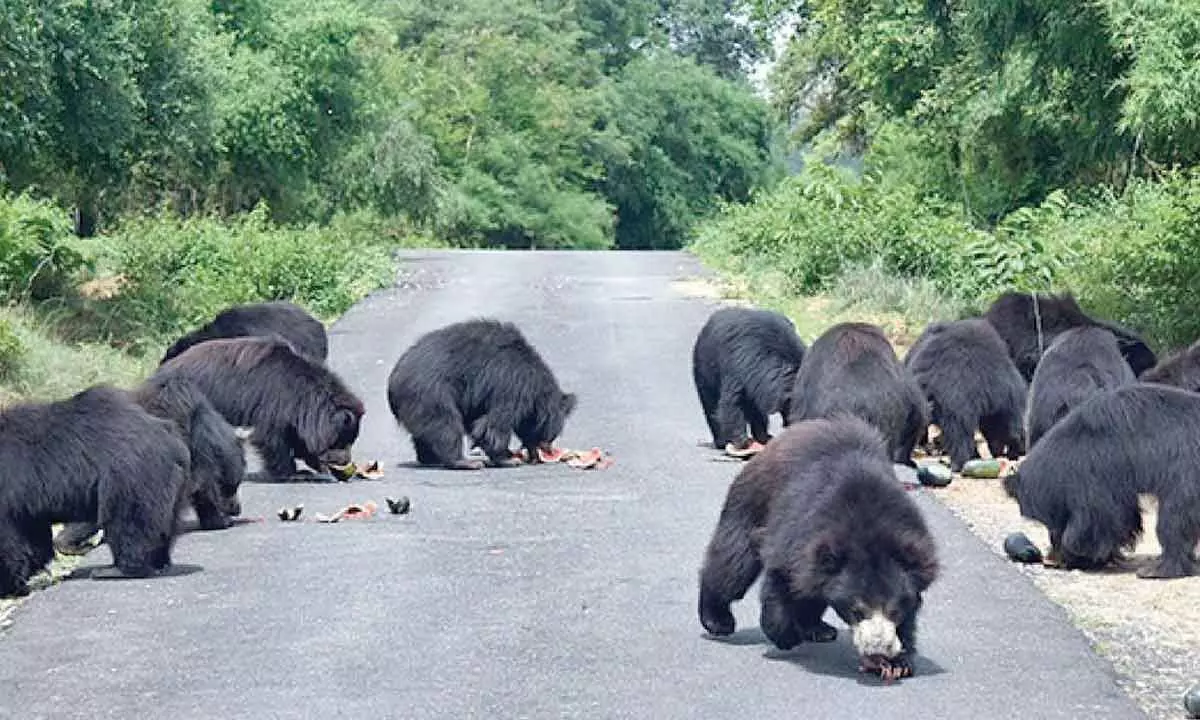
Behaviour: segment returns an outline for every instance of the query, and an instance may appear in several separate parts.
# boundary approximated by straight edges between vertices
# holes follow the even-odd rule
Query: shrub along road
[[[682,253],[421,252],[408,254],[398,286],[358,304],[331,330],[331,363],[365,399],[368,413],[356,456],[385,462],[385,479],[334,485],[244,486],[244,511],[266,522],[180,538],[175,561],[203,570],[149,581],[68,581],[36,595],[17,611],[14,626],[0,637],[0,718],[153,718],[464,717],[713,718],[745,717],[1120,718],[1143,717],[1062,611],[987,549],[936,501],[917,494],[941,546],[945,575],[930,591],[922,618],[917,676],[889,687],[859,676],[845,629],[836,643],[775,653],[757,630],[757,590],[736,607],[740,630],[728,643],[706,639],[695,615],[696,574],[735,464],[714,461],[714,451],[696,446],[706,431],[690,378],[690,345],[713,304],[678,292],[672,280],[699,274],[699,264]],[[394,359],[420,334],[456,320],[485,314],[517,320],[580,403],[560,444],[567,447],[603,446],[617,459],[609,469],[583,472],[560,465],[465,473],[411,468],[413,450],[388,413],[384,387]],[[330,524],[314,523],[313,514],[400,493],[412,497],[412,514]],[[281,524],[274,510],[297,501],[305,504],[304,523]],[[108,563],[108,550],[100,549],[85,564]]]

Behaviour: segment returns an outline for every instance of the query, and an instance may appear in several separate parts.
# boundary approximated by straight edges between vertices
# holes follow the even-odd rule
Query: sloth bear
[[[160,364],[168,361],[195,345],[208,340],[247,337],[278,337],[291,345],[294,351],[316,362],[325,363],[328,352],[328,342],[326,330],[323,324],[297,305],[283,300],[263,303],[249,304],[230,307],[217,314],[210,322],[178,339],[166,352]]]
[[[1053,295],[1035,295],[1028,293],[1007,292],[998,297],[986,311],[985,318],[999,333],[1018,369],[1027,382],[1032,379],[1037,363],[1058,334],[1075,327],[1101,327],[1108,330],[1115,336],[1122,355],[1137,377],[1157,363],[1156,356],[1144,340],[1132,331],[1115,324],[1092,318],[1085,313],[1071,294]],[[1042,337],[1039,343],[1039,328]]]
[[[1184,350],[1172,355],[1159,364],[1141,375],[1141,381],[1173,386],[1194,392],[1200,392],[1200,342],[1196,342]]]
[[[937,323],[928,326],[905,358],[905,363],[929,400],[930,418],[942,430],[942,443],[951,460],[951,468],[956,471],[976,455],[974,436],[976,428],[983,434],[993,457],[1019,458],[1023,450],[1023,422],[1027,385],[1008,355],[1003,341],[992,326],[981,318]]]
[[[530,462],[539,462],[538,449],[549,449],[577,404],[576,395],[563,392],[551,370],[514,324],[483,318],[452,324],[421,336],[397,361],[388,379],[388,402],[393,416],[411,435],[418,463],[456,469],[481,469],[485,463],[463,456],[463,437],[467,434],[495,466],[517,465],[509,450],[514,433],[525,447]]]
[[[1048,349],[1035,369],[1029,393],[1026,419],[1027,451],[1056,423],[1072,409],[1097,393],[1133,383],[1136,379],[1131,369],[1121,354],[1115,337],[1108,330],[1097,327],[1077,327],[1061,333]]]
[[[1069,568],[1095,569],[1119,559],[1123,549],[1133,549],[1143,530],[1138,494],[1153,494],[1158,500],[1157,538],[1163,550],[1158,564],[1137,571],[1142,578],[1177,578],[1196,573],[1196,549],[1200,536],[1200,454],[1195,443],[1200,434],[1200,395],[1172,387],[1139,383],[1100,393],[1078,406],[1046,433],[1016,471],[1002,482],[1008,495],[1018,502],[1021,514],[1046,526],[1051,540],[1050,562]]]
[[[188,446],[190,457],[188,496],[202,530],[224,529],[232,524],[230,518],[240,515],[239,487],[246,474],[246,447],[242,444],[250,437],[247,429],[236,429],[227,423],[192,382],[184,377],[162,378],[155,375],[131,392],[133,399],[154,416],[171,421]],[[96,522],[70,523],[54,538],[55,549],[64,554],[81,554],[87,552],[83,543],[100,529]]]
[[[716,449],[723,449],[729,444],[740,445],[745,441],[747,423],[753,440],[764,444],[769,441],[769,417],[779,411],[786,425],[789,412],[788,404],[794,378],[804,356],[805,348],[790,320],[781,314],[766,310],[739,308],[723,308],[714,312],[702,327],[693,347],[693,379]]]
[[[821,620],[828,606],[850,627],[864,668],[880,671],[885,677],[911,676],[917,617],[923,594],[940,573],[936,546],[919,509],[897,482],[885,442],[877,430],[859,418],[842,415],[792,424],[746,465],[730,486],[700,574],[698,611],[702,625],[713,635],[728,635],[736,629],[730,603],[741,599],[761,572],[761,629],[779,649],[789,649],[801,642],[831,642],[838,631]]]
[[[18,404],[0,412],[0,461],[7,474],[0,486],[0,596],[28,594],[27,581],[53,558],[52,522],[97,522],[103,528],[114,559],[117,575],[143,578],[169,566],[178,512],[186,502],[189,452],[170,422],[154,417],[136,404],[124,390],[98,385],[59,402]]]
[[[252,428],[247,442],[262,456],[264,479],[284,480],[295,476],[297,457],[319,473],[330,465],[344,465],[350,461],[350,448],[357,439],[365,407],[334,372],[319,363],[294,352],[288,342],[268,337],[248,337],[205,341],[194,346],[160,366],[153,377],[156,383],[178,378],[190,380],[228,424]]]
[[[880,328],[866,323],[843,323],[831,327],[808,348],[796,377],[790,403],[789,424],[842,412],[860,417],[879,429],[888,443],[890,456],[894,462],[915,467],[912,455],[915,444],[928,427],[929,421],[925,397],[916,380],[900,362],[892,346]]]

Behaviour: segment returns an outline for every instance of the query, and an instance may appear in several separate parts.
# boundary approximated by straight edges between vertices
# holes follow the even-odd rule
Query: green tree
[[[695,63],[663,52],[636,60],[627,67],[610,92],[606,115],[605,158],[607,172],[601,187],[618,212],[617,243],[622,248],[674,248],[682,245],[692,224],[712,211],[721,202],[745,202],[770,170],[770,126],[766,107],[747,87],[722,80],[710,70]]]

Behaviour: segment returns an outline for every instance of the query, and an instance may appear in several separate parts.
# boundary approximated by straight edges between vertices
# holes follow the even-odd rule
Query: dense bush
[[[324,318],[338,315],[368,292],[391,282],[394,272],[389,245],[339,225],[303,228],[277,227],[270,222],[265,205],[228,223],[200,216],[184,220],[163,217],[130,221],[105,241],[106,251],[100,261],[106,272],[122,278],[122,292],[106,302],[106,311],[126,319],[137,318],[149,337],[180,332],[203,322],[228,304],[277,299],[296,300]]]
[[[1041,205],[1019,209],[1005,216],[993,230],[980,230],[966,221],[959,206],[920,194],[910,182],[869,173],[860,178],[817,162],[748,205],[730,206],[721,217],[700,227],[692,247],[704,257],[741,272],[782,271],[794,293],[811,293],[836,290],[846,274],[870,264],[882,270],[876,275],[929,280],[943,293],[978,309],[1004,290],[1073,291],[1087,309],[1140,329],[1161,347],[1179,347],[1200,337],[1200,320],[1193,311],[1200,303],[1200,174],[1178,175],[1165,182],[1137,181],[1123,195],[1094,195],[1070,200],[1065,193],[1053,193]]]
[[[84,258],[77,249],[68,216],[63,210],[45,201],[37,201],[23,195],[14,197],[0,197],[0,295],[8,300],[25,299],[40,300],[60,295],[69,287],[76,274],[84,265]]]
[[[944,286],[954,285],[955,295],[968,295],[976,288],[963,284],[972,256],[965,251],[986,237],[945,205],[920,198],[912,185],[890,182],[888,178],[868,174],[858,179],[845,170],[810,162],[802,172],[756,198],[754,204],[731,206],[722,217],[701,227],[692,248],[709,257],[734,257],[744,270],[763,265],[783,271],[795,292],[809,293],[827,290],[846,269],[880,260],[889,271],[904,275],[938,278]]]

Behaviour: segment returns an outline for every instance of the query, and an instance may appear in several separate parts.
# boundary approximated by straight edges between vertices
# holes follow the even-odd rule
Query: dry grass
[[[1156,517],[1153,499],[1144,499],[1144,525],[1148,529],[1124,567],[1101,572],[1062,571],[1036,565],[1018,566],[1049,598],[1064,608],[1101,654],[1110,659],[1123,678],[1122,685],[1152,717],[1164,720],[1184,717],[1180,700],[1187,688],[1200,680],[1200,577],[1171,580],[1144,580],[1136,577],[1136,568],[1157,559],[1160,549],[1153,533]],[[958,478],[949,486],[934,493],[996,553],[1003,556],[1002,545],[1005,535],[1021,530],[1045,552],[1050,542],[1042,525],[1021,518],[1016,503],[1005,495],[999,480]]]

